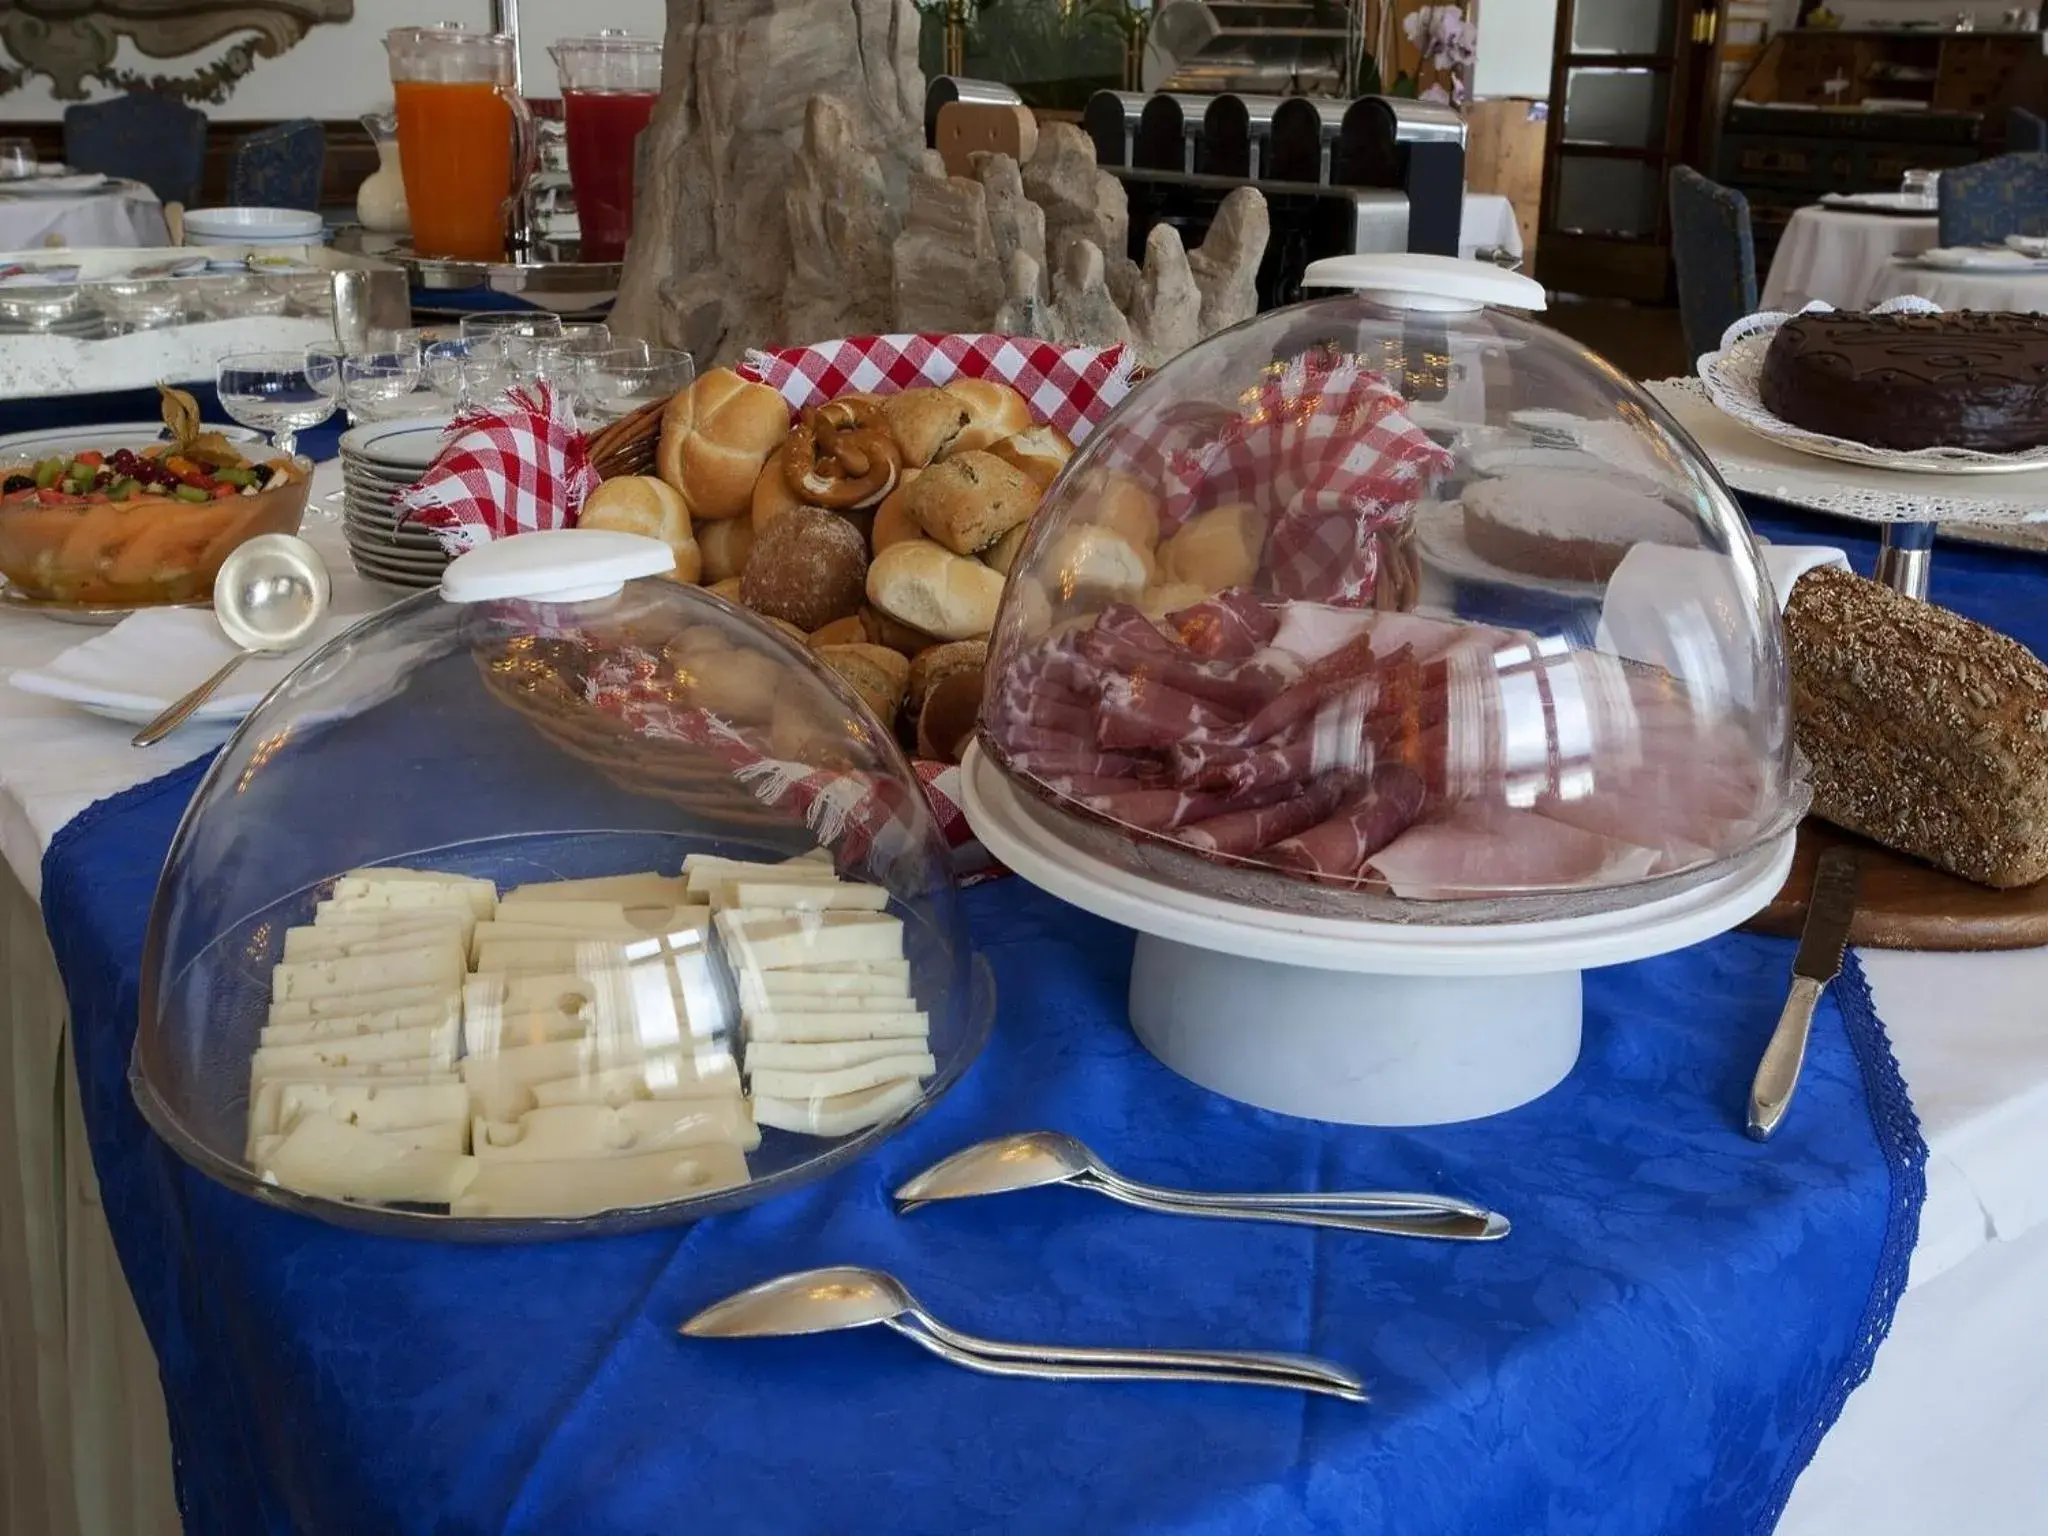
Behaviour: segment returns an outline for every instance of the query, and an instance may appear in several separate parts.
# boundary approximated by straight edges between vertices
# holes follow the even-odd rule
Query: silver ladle
[[[1166,1380],[1269,1387],[1314,1392],[1356,1402],[1367,1401],[1361,1379],[1337,1365],[1309,1357],[1277,1353],[1024,1345],[978,1338],[952,1330],[925,1312],[900,1281],[885,1272],[858,1266],[837,1266],[788,1274],[747,1288],[701,1311],[681,1325],[680,1333],[693,1338],[736,1338],[801,1336],[882,1324],[949,1362],[984,1374],[1054,1380]]]
[[[1161,1213],[1302,1225],[1400,1236],[1459,1241],[1491,1241],[1507,1236],[1511,1226],[1506,1216],[1452,1197],[1387,1192],[1244,1194],[1214,1194],[1172,1190],[1123,1178],[1078,1139],[1060,1132],[1032,1131],[992,1139],[959,1151],[904,1183],[894,1192],[898,1210],[906,1214],[924,1204],[1064,1184],[1092,1191],[1133,1206]]]
[[[243,663],[253,657],[283,655],[306,644],[330,605],[331,585],[328,573],[314,546],[294,535],[262,534],[238,546],[224,559],[213,584],[214,613],[229,641],[241,648],[228,662],[162,712],[131,739],[137,748],[152,746],[182,725]]]

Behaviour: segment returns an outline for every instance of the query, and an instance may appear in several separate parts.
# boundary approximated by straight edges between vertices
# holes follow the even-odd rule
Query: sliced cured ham
[[[1164,749],[1188,738],[1220,733],[1237,723],[1238,717],[1181,690],[1142,676],[1112,676],[1106,678],[1095,728],[1097,745],[1105,750]]]
[[[1271,847],[1265,855],[1270,863],[1324,883],[1360,884],[1374,856],[1409,830],[1424,807],[1425,791],[1421,775],[1403,765],[1386,765],[1375,769],[1367,783],[1346,797],[1330,817]]]
[[[1500,803],[1464,802],[1442,819],[1412,827],[1372,857],[1369,868],[1396,897],[1431,900],[1591,888],[1641,879],[1653,871],[1660,857],[1657,850],[1574,827],[1529,810],[1514,809]]]
[[[1249,658],[1272,641],[1280,628],[1280,620],[1275,611],[1243,588],[1233,588],[1166,616],[1183,642],[1193,653],[1206,658]]]
[[[1077,798],[1090,810],[1133,827],[1152,832],[1163,832],[1221,816],[1234,811],[1252,810],[1281,801],[1296,793],[1292,785],[1282,785],[1242,796],[1199,793],[1169,788],[1136,788]]]
[[[1295,836],[1327,818],[1344,798],[1350,782],[1334,774],[1308,786],[1307,791],[1266,806],[1228,812],[1184,827],[1179,834],[1180,841],[1200,852],[1247,858],[1274,844]]]
[[[1082,776],[1139,780],[1166,778],[1166,770],[1153,759],[1133,754],[1093,752],[1083,744],[1077,744],[1067,750],[1027,751],[1010,753],[1009,762],[1013,768],[1050,782]]]
[[[1289,658],[1277,655],[1270,663],[1253,660],[1205,660],[1157,636],[1163,650],[1133,640],[1126,634],[1098,629],[1082,635],[1077,643],[1080,654],[1106,676],[1118,675],[1154,681],[1192,695],[1242,717],[1257,710],[1293,681],[1300,668]]]

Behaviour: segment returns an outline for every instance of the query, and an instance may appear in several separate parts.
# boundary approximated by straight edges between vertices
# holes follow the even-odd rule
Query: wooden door
[[[1557,22],[1537,275],[1553,291],[1654,302],[1667,296],[1670,269],[1667,182],[1675,163],[1706,164],[1718,116],[1718,37],[1726,0],[1560,0]]]

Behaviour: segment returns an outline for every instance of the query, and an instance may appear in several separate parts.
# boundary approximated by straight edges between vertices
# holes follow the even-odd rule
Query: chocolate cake
[[[2048,318],[2028,314],[1961,312],[1933,315],[1839,313],[1792,318],[1776,332],[1766,353],[1761,380],[1762,403],[1784,422],[1815,432],[1894,451],[1948,446],[1998,453],[2048,445]]]

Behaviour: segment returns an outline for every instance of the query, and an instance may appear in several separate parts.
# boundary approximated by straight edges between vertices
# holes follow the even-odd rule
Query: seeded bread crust
[[[1815,815],[1972,881],[2000,889],[2028,885],[2048,876],[2048,668],[2020,643],[1946,610],[1837,569],[1821,569],[1800,578],[1785,609],[1796,740],[1812,763]]]

